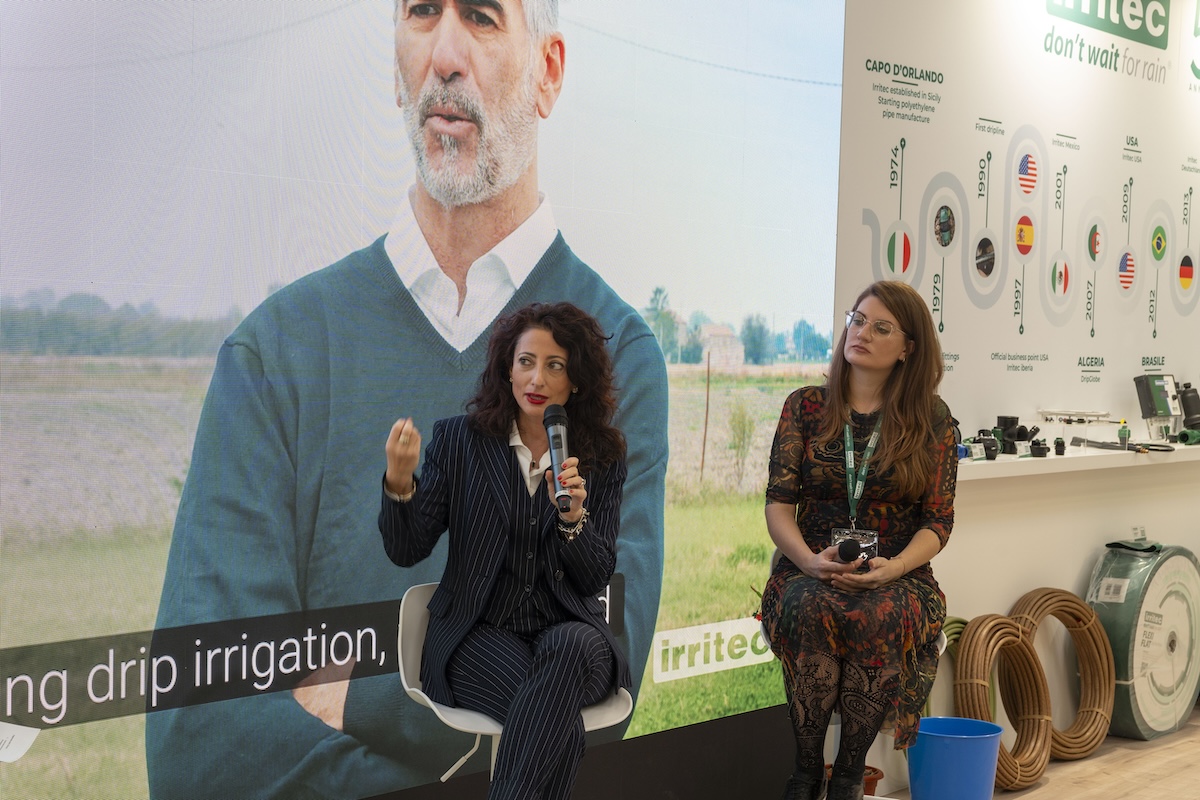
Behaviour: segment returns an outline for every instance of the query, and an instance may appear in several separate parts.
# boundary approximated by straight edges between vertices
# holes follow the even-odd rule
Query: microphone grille
[[[568,423],[568,417],[562,405],[556,404],[551,404],[544,409],[543,424],[546,428],[552,425],[559,425],[566,426]]]
[[[838,544],[838,555],[840,560],[848,563],[858,558],[861,552],[861,546],[859,542],[853,539],[845,539]]]

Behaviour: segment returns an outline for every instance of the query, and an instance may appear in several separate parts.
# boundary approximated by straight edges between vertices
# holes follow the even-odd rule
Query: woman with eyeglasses
[[[769,533],[781,554],[762,595],[762,619],[783,672],[796,745],[795,765],[783,795],[786,800],[861,799],[867,751],[881,729],[894,729],[896,750],[915,743],[920,711],[933,684],[939,655],[936,641],[946,614],[945,600],[928,563],[946,544],[952,528],[957,469],[956,422],[935,392],[943,374],[942,353],[930,311],[917,291],[902,282],[882,281],[865,288],[846,317],[846,326],[834,353],[825,385],[799,388],[785,401],[770,456],[765,515]],[[825,732],[836,708],[841,716],[840,738],[828,785],[824,765]]]

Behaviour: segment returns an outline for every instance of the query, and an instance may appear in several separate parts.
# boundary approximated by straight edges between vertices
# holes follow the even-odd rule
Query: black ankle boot
[[[782,800],[822,800],[826,797],[825,772],[821,766],[813,770],[802,770],[798,769],[788,778]]]
[[[863,775],[851,776],[837,775],[836,771],[829,781],[828,794],[828,800],[863,800],[864,795],[863,786]]]

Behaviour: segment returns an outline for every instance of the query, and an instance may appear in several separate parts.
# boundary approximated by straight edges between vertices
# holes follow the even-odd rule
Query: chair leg
[[[494,777],[494,773],[500,741],[500,735],[491,736],[491,758],[489,770],[489,780]]]
[[[441,776],[441,782],[445,782],[464,765],[467,760],[479,749],[481,734],[476,734],[475,742],[472,748],[453,765],[446,773]],[[493,747],[493,764],[494,762],[494,749]],[[495,739],[499,737],[492,737]]]

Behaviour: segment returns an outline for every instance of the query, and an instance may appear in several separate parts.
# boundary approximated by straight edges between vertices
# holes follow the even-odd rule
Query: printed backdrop
[[[997,415],[1011,415],[1053,437],[1065,431],[1057,420],[1047,427],[1038,410],[1102,411],[1131,421],[1134,438],[1149,436],[1141,421],[1133,377],[1145,374],[1172,374],[1178,383],[1200,383],[1200,284],[1195,274],[1200,235],[1192,226],[1200,169],[1200,13],[1194,0],[1152,0],[1142,3],[1059,0],[946,4],[920,0],[882,5],[850,0],[847,9],[836,293],[838,311],[850,305],[862,286],[876,278],[908,281],[928,299],[940,331],[947,375],[943,391],[967,435],[995,425]],[[1116,439],[1112,425],[1100,429],[1096,438]]]
[[[392,0],[334,0],[197,3],[180,0],[0,0],[0,179],[0,325],[0,796],[146,796],[145,707],[167,708],[179,693],[164,662],[148,654],[172,527],[215,354],[224,336],[272,291],[374,241],[387,227],[413,178],[411,154],[394,100]],[[563,0],[560,20],[567,52],[564,94],[539,129],[539,179],[571,248],[653,324],[669,360],[671,417],[662,598],[628,737],[781,703],[783,687],[752,616],[772,552],[761,517],[767,450],[783,398],[800,383],[818,379],[828,346],[833,299],[843,6],[772,0],[737,8],[709,0],[688,5],[626,0]],[[341,653],[360,627],[349,608],[324,643]],[[250,661],[264,623],[232,620]],[[277,675],[250,678],[251,691],[278,690]],[[377,647],[381,671],[395,670],[393,651]]]

